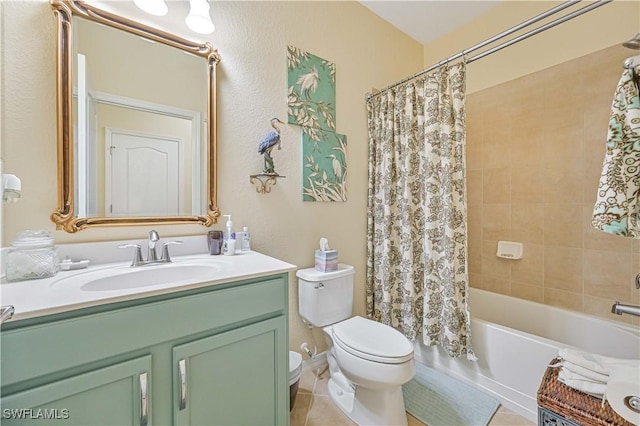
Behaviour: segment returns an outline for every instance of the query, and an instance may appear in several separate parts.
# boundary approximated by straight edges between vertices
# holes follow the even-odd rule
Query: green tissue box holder
[[[329,272],[334,271],[338,269],[338,250],[331,250],[325,251],[319,250],[315,250],[315,269],[320,272]]]

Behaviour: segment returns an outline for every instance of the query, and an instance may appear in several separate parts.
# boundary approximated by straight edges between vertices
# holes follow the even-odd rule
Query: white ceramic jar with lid
[[[7,281],[17,281],[50,277],[55,275],[59,269],[59,260],[56,247],[54,245],[54,240],[47,231],[39,230],[27,230],[19,233],[12,243],[12,247],[7,254],[6,277]]]

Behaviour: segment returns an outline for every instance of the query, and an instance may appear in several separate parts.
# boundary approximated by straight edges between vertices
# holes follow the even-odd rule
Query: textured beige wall
[[[223,56],[218,75],[219,205],[223,214],[232,214],[235,227],[250,226],[254,249],[303,267],[312,266],[314,250],[320,237],[327,237],[340,254],[340,261],[356,266],[355,313],[364,314],[364,287],[366,232],[367,160],[367,131],[364,95],[373,87],[380,87],[416,72],[422,65],[422,47],[356,2],[234,2],[213,2],[212,12],[217,30],[208,38]],[[5,171],[19,175],[23,183],[23,197],[19,203],[3,206],[3,245],[8,245],[16,232],[25,228],[51,230],[58,243],[123,239],[144,237],[152,227],[92,229],[70,234],[55,230],[49,216],[57,205],[55,96],[54,17],[46,1],[3,2],[2,67],[2,152]],[[273,152],[277,171],[284,176],[267,196],[258,194],[249,182],[249,175],[261,171],[263,160],[257,153],[258,140],[270,129],[269,120],[273,117],[286,118],[286,47],[289,43],[335,63],[337,67],[337,131],[348,137],[348,201],[344,203],[303,203],[301,193],[301,171],[300,129],[294,126],[284,126],[282,137],[282,150]],[[295,348],[310,337],[297,315],[297,282],[291,273],[291,347]],[[207,228],[192,226],[157,226],[160,237],[205,234]]]
[[[634,279],[640,268],[640,245],[638,241],[597,231],[590,224],[601,172],[613,93],[621,74],[623,61],[632,52],[618,45],[614,46],[469,95],[467,101],[467,143],[470,282],[471,286],[610,319],[640,324],[636,317],[611,315],[611,306],[615,300],[633,304],[640,304],[640,290],[635,289]],[[515,241],[524,243],[524,257],[520,261],[496,258],[496,246],[499,240]]]
[[[467,76],[467,92],[470,93],[583,56],[621,42],[630,38],[640,31],[640,2],[633,0],[616,0],[490,55],[469,64]],[[483,41],[554,7],[562,2],[550,1],[509,0],[485,13],[476,19],[424,47],[424,67],[429,66]],[[519,35],[542,24],[549,22],[567,13],[587,6],[590,2],[582,2],[574,6],[515,34]],[[469,54],[470,57],[482,50]],[[501,43],[496,41],[491,47]]]

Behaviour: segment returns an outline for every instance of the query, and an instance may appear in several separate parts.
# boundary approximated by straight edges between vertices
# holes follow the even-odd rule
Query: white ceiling
[[[426,44],[462,25],[498,5],[505,0],[359,0],[361,4],[369,9],[420,43]],[[85,0],[90,4],[148,25],[161,27],[185,38],[194,38],[195,34],[185,28],[183,18],[188,14],[189,4],[187,0],[167,0],[169,13],[162,17],[151,16],[138,9],[131,0]]]
[[[426,44],[464,24],[501,3],[502,0],[488,1],[478,0],[474,1],[430,0],[407,1],[401,0],[360,0],[360,3],[414,39],[422,44]]]

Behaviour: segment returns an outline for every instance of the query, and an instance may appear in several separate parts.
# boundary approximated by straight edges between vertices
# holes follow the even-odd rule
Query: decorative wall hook
[[[266,174],[258,174],[250,175],[250,182],[256,186],[257,193],[264,194],[271,192],[271,188],[277,184],[277,178],[283,178],[287,177],[277,174]]]

